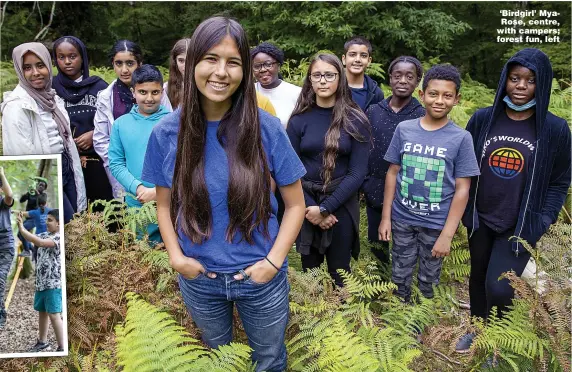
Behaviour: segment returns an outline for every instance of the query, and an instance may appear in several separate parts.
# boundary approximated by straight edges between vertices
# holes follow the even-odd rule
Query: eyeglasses
[[[271,69],[273,66],[274,65],[278,63],[279,62],[273,62],[267,61],[263,63],[258,63],[253,65],[253,70],[257,72],[261,70],[263,67],[267,70]]]
[[[326,82],[332,82],[336,80],[338,73],[337,73],[328,72],[324,74],[318,73],[312,73],[310,76],[310,81],[316,83],[320,82],[322,80],[322,76],[324,78]]]

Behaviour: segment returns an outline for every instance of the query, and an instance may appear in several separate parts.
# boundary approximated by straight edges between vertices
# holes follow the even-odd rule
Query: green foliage
[[[412,337],[404,335],[388,325],[384,328],[373,327],[369,329],[365,328],[361,328],[359,332],[366,344],[371,345],[375,358],[380,362],[379,371],[410,371],[409,367],[416,358],[422,355],[422,351],[416,347],[416,342]]]
[[[514,300],[511,312],[506,313],[502,319],[497,318],[493,313],[489,318],[486,326],[478,322],[476,323],[482,332],[474,339],[472,348],[480,351],[486,355],[495,354],[503,361],[512,367],[514,371],[520,371],[519,366],[530,364],[530,361],[536,358],[543,359],[544,355],[548,348],[548,341],[542,339],[537,335],[529,318],[530,305],[524,301]]]
[[[374,263],[367,260],[361,266],[353,265],[351,273],[341,273],[344,280],[344,288],[333,289],[331,279],[326,278],[327,272],[325,267],[311,270],[307,273],[290,272],[292,319],[289,328],[289,333],[293,334],[287,344],[290,361],[289,369],[295,371],[335,371],[339,370],[356,371],[409,371],[413,360],[421,355],[421,350],[417,348],[416,334],[427,326],[438,322],[444,315],[448,314],[453,305],[454,291],[447,287],[437,287],[435,298],[431,300],[423,299],[414,306],[403,303],[390,294],[395,285],[383,282]]]
[[[156,207],[156,202],[145,203],[141,208],[129,208],[122,202],[117,199],[113,199],[109,201],[98,200],[94,202],[90,208],[99,205],[104,206],[103,215],[103,220],[106,226],[113,224],[119,224],[124,235],[123,244],[131,244],[139,234],[146,234],[146,227],[150,224],[157,224]]]
[[[300,355],[290,362],[290,368],[295,371],[377,371],[379,363],[373,355],[371,347],[354,332],[354,327],[345,320],[339,312],[332,318],[310,318],[310,321],[302,323],[298,334],[288,342],[289,353],[294,354],[300,351]]]
[[[207,350],[197,341],[199,333],[190,322],[176,285],[176,273],[170,268],[167,254],[161,246],[151,248],[132,231],[110,234],[105,227],[111,220],[128,231],[130,215],[118,212],[110,202],[101,213],[86,212],[66,226],[66,246],[69,334],[72,345],[70,356],[45,364],[26,359],[25,365],[0,365],[1,370],[53,371],[69,369],[73,371],[156,370],[215,371],[252,370],[249,347],[243,344],[233,344],[217,350]],[[290,371],[404,371],[447,370],[443,359],[436,359],[431,349],[453,356],[432,339],[458,338],[466,321],[457,308],[457,284],[436,286],[434,299],[423,299],[415,289],[414,304],[404,304],[392,294],[393,286],[388,280],[386,269],[378,266],[364,249],[363,256],[352,264],[352,273],[343,273],[345,288],[336,288],[324,265],[305,273],[290,269],[290,319],[286,339]],[[570,226],[558,222],[531,251],[535,256],[547,290],[540,294],[522,279],[507,273],[516,293],[515,305],[502,320],[493,317],[487,322],[474,325],[477,335],[469,356],[452,370],[466,371],[478,369],[491,354],[499,363],[499,370],[527,371],[531,370],[570,371],[571,320],[570,309],[570,253],[567,248],[571,235]],[[442,283],[467,277],[455,272],[454,251],[466,251],[466,231],[460,228],[453,242],[451,261],[445,261]],[[235,326],[238,341],[245,339],[244,330]],[[360,239],[366,243],[365,225],[361,226]],[[424,345],[417,342],[418,332],[422,332]],[[115,328],[115,337],[109,333]]]
[[[533,249],[526,241],[519,240],[531,253],[537,264],[536,274],[532,280],[518,277],[512,272],[502,275],[509,279],[516,293],[516,297],[509,311],[505,313],[502,319],[497,318],[495,312],[490,316],[486,325],[481,322],[476,323],[477,335],[471,348],[471,352],[473,364],[478,365],[486,356],[494,355],[499,359],[500,365],[514,371],[529,370],[570,371],[571,349],[572,345],[571,326],[572,320],[570,298],[572,287],[570,276],[571,253],[569,247],[571,225],[556,223]]]
[[[285,60],[281,67],[281,72],[283,76],[284,80],[288,82],[298,86],[302,86],[308,70],[310,62],[308,58],[302,58],[299,63],[295,60]]]
[[[124,323],[115,327],[116,336],[118,365],[123,366],[123,371],[221,371],[231,371],[240,372],[252,369],[250,358],[250,349],[247,345],[231,344],[210,352],[200,345],[198,341],[189,336],[183,327],[179,326],[171,316],[148,303],[132,293],[127,293],[128,308]]]
[[[362,35],[371,40],[374,46],[374,62],[387,63],[398,54],[409,54],[421,57],[438,54],[452,48],[452,40],[469,29],[468,24],[442,10],[429,8],[413,3],[347,2],[247,2],[171,3],[167,5],[160,2],[91,3],[87,4],[57,3],[53,23],[46,36],[45,40],[54,40],[61,35],[72,34],[84,40],[89,40],[88,48],[91,53],[91,61],[97,65],[108,65],[106,55],[114,40],[125,38],[139,42],[144,51],[146,62],[166,66],[169,51],[177,39],[190,35],[201,21],[215,14],[224,14],[238,19],[247,32],[252,44],[265,40],[277,43],[285,50],[287,57],[298,60],[322,49],[330,49],[340,56],[343,52],[343,43],[353,35]],[[40,13],[33,4],[15,4],[6,6],[7,15],[3,29],[2,57],[5,61],[14,46],[32,39],[45,25],[52,4],[42,4]],[[70,14],[82,14],[82,17],[66,17]],[[167,28],[164,20],[169,20]]]
[[[397,289],[396,284],[381,281],[379,275],[375,273],[376,265],[372,263],[368,266],[367,271],[357,267],[351,274],[343,270],[339,270],[339,272],[344,281],[345,290],[351,295],[347,300],[348,304],[356,301],[366,301],[376,299],[380,297],[383,293],[387,298],[387,294],[391,294],[393,290]]]
[[[4,92],[12,90],[18,83],[18,78],[14,70],[13,63],[1,61],[0,64],[0,97],[3,99]]]

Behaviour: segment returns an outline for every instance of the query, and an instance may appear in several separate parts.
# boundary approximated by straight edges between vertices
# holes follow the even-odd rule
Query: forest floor
[[[37,341],[38,335],[38,312],[33,309],[35,289],[35,276],[33,275],[25,279],[18,279],[15,291],[8,309],[7,321],[4,329],[0,331],[0,358],[3,354],[12,353],[24,353],[34,346]],[[57,350],[57,344],[53,330],[50,324],[48,331],[48,341],[51,347],[51,351]],[[7,283],[4,298],[6,298],[12,283],[11,279]]]

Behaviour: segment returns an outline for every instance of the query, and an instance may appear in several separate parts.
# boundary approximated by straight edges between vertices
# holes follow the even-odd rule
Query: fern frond
[[[136,294],[128,293],[128,309],[124,324],[116,326],[117,357],[119,365],[123,366],[125,371],[155,371],[159,370],[178,371],[189,371],[190,364],[208,355],[208,351],[198,344],[198,341],[188,336],[183,327],[179,326],[168,314],[161,312],[155,307],[141,299]]]

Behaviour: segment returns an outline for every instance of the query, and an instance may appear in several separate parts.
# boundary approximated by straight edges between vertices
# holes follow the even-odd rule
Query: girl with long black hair
[[[188,310],[201,331],[203,340],[212,348],[232,341],[233,306],[235,303],[252,348],[258,371],[282,371],[287,367],[284,339],[288,316],[287,254],[297,235],[304,217],[304,203],[300,180],[305,170],[293,149],[279,120],[257,107],[248,42],[244,30],[236,21],[223,17],[213,17],[204,21],[196,28],[187,51],[182,108],[166,116],[151,132],[141,179],[156,185],[158,223],[172,266],[179,274],[179,285]],[[276,181],[287,208],[280,228],[276,219],[277,202],[271,190],[271,177]]]
[[[111,174],[109,167],[108,151],[110,139],[111,128],[115,120],[121,116],[131,111],[135,101],[131,88],[131,83],[132,73],[143,64],[143,54],[139,45],[129,40],[119,40],[114,45],[108,55],[110,62],[113,67],[117,77],[109,86],[98,94],[97,99],[97,110],[94,119],[94,124],[93,145],[96,152],[102,158],[106,173],[112,188],[113,197],[117,198],[123,196],[124,190],[120,184]],[[168,111],[173,111],[166,93],[164,92],[161,99],[161,105],[165,107]]]
[[[70,125],[74,141],[82,161],[82,168],[88,201],[92,202],[99,199],[104,200],[109,200],[113,198],[111,187],[106,175],[102,160],[97,154],[93,146],[94,120],[98,93],[108,87],[107,83],[98,76],[90,76],[87,49],[81,40],[73,36],[65,36],[55,40],[53,48],[53,57],[59,74],[53,78],[53,86],[57,93],[64,101],[66,110],[70,118]]]
[[[343,282],[337,270],[343,269],[349,272],[351,255],[357,259],[359,252],[359,212],[358,191],[367,173],[370,144],[371,130],[367,117],[352,99],[341,61],[333,54],[318,54],[311,62],[301,93],[287,128],[287,132],[291,142],[307,171],[302,181],[306,205],[306,218],[296,244],[298,252],[302,254],[302,263],[304,270],[320,266],[325,257],[330,274],[338,286],[342,286]]]

